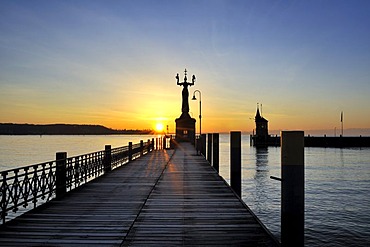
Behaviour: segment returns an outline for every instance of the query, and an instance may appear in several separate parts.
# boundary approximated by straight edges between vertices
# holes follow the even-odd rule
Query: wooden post
[[[207,156],[207,160],[211,165],[212,163],[212,134],[210,133],[208,133],[208,145]]]
[[[104,170],[106,174],[108,172],[111,171],[111,164],[112,160],[111,151],[111,145],[105,145],[105,149],[104,166]]]
[[[205,158],[206,156],[206,134],[201,134],[201,153]]]
[[[144,148],[143,144],[143,140],[140,140],[140,157],[143,156],[143,148]]]
[[[231,186],[232,188],[239,197],[241,197],[241,132],[239,131],[233,131],[231,132],[230,133],[230,176]]]
[[[57,152],[56,155],[56,198],[59,199],[63,197],[66,193],[66,166],[67,162],[66,161],[67,157],[67,153],[65,152]]]
[[[215,170],[219,173],[219,135],[218,133],[214,133],[213,136],[213,166]]]
[[[152,138],[151,147],[151,151],[154,151],[155,149],[154,144],[155,146],[154,138]]]
[[[200,148],[201,144],[201,136],[197,136],[199,137],[196,137],[195,144],[196,151],[196,155],[201,154],[200,149],[201,151],[201,146]]]
[[[281,221],[281,240],[283,246],[304,246],[304,131],[281,131],[281,172],[282,178]]]
[[[133,161],[132,160],[133,153],[132,152],[132,142],[129,142],[129,146],[127,147],[129,147],[128,154],[129,158],[129,162]]]

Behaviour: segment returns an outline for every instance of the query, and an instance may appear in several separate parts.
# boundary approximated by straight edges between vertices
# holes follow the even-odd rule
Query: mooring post
[[[104,165],[104,169],[105,173],[106,173],[110,171],[111,171],[111,163],[112,159],[111,152],[111,145],[105,145],[105,150]]]
[[[215,170],[219,173],[219,133],[214,133],[213,136],[213,166]]]
[[[143,140],[140,140],[140,157],[143,156],[143,151],[144,145],[143,144]]]
[[[211,165],[212,163],[212,133],[208,133],[208,143],[207,156],[207,160]]]
[[[151,147],[151,151],[152,151],[156,150],[154,149],[155,141],[154,143],[154,138],[152,138]]]
[[[282,246],[304,246],[304,131],[281,131],[281,173],[282,177],[281,208],[281,236]]]
[[[56,198],[59,199],[63,197],[66,193],[66,171],[67,157],[67,153],[65,152],[57,152],[56,155]]]
[[[232,188],[239,197],[241,197],[241,132],[239,131],[231,131],[230,134],[230,180],[231,186]]]
[[[132,154],[132,142],[129,142],[128,149],[129,147],[128,152],[129,163],[130,162],[132,161],[133,152]]]
[[[201,134],[201,153],[205,158],[206,156],[206,134]]]

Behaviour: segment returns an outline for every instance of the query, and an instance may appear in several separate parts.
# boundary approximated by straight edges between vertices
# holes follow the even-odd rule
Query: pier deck
[[[54,200],[39,208],[29,212],[8,223],[0,229],[0,246],[179,246],[183,245],[192,246],[276,246],[274,239],[262,226],[248,209],[203,158],[195,155],[193,147],[186,143],[181,145],[175,150],[165,150],[155,151],[107,174],[75,190],[60,200]]]

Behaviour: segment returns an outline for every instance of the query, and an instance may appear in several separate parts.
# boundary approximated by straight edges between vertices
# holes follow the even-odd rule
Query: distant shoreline
[[[36,124],[22,124],[4,123],[0,123],[0,135],[134,135],[132,134],[139,135],[154,134],[154,130],[136,130],[128,129],[119,130],[111,129],[101,125],[90,125],[68,124],[48,124],[44,125]]]
[[[55,136],[62,135],[79,136],[83,136],[102,135],[100,136],[109,135],[149,135],[154,134],[153,132],[147,133],[133,133],[127,132],[129,133],[119,133],[101,134],[98,133],[94,134],[95,133],[89,134],[91,133],[87,134],[21,134],[4,134],[0,133],[0,136],[39,136]]]

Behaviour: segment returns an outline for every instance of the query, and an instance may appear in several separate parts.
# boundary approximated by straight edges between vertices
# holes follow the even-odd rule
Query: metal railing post
[[[6,211],[6,207],[7,195],[6,191],[7,185],[7,178],[8,172],[2,172],[3,184],[2,182],[1,188],[2,196],[1,203],[1,207],[2,211],[1,212],[1,217],[4,225],[6,218],[7,214]]]
[[[56,155],[56,198],[59,199],[63,197],[66,193],[66,165],[67,153],[65,152],[57,152]]]
[[[205,158],[206,156],[206,134],[201,134],[201,153]]]
[[[132,142],[129,142],[128,151],[128,157],[130,163],[132,161],[133,153],[132,146]]]
[[[213,136],[213,166],[215,170],[219,173],[219,135],[218,133],[214,133]]]
[[[207,156],[207,160],[211,165],[212,163],[212,133],[208,133],[208,143]]]
[[[106,173],[112,170],[111,165],[112,160],[111,151],[111,145],[105,145],[105,149],[104,164],[104,172]]]

